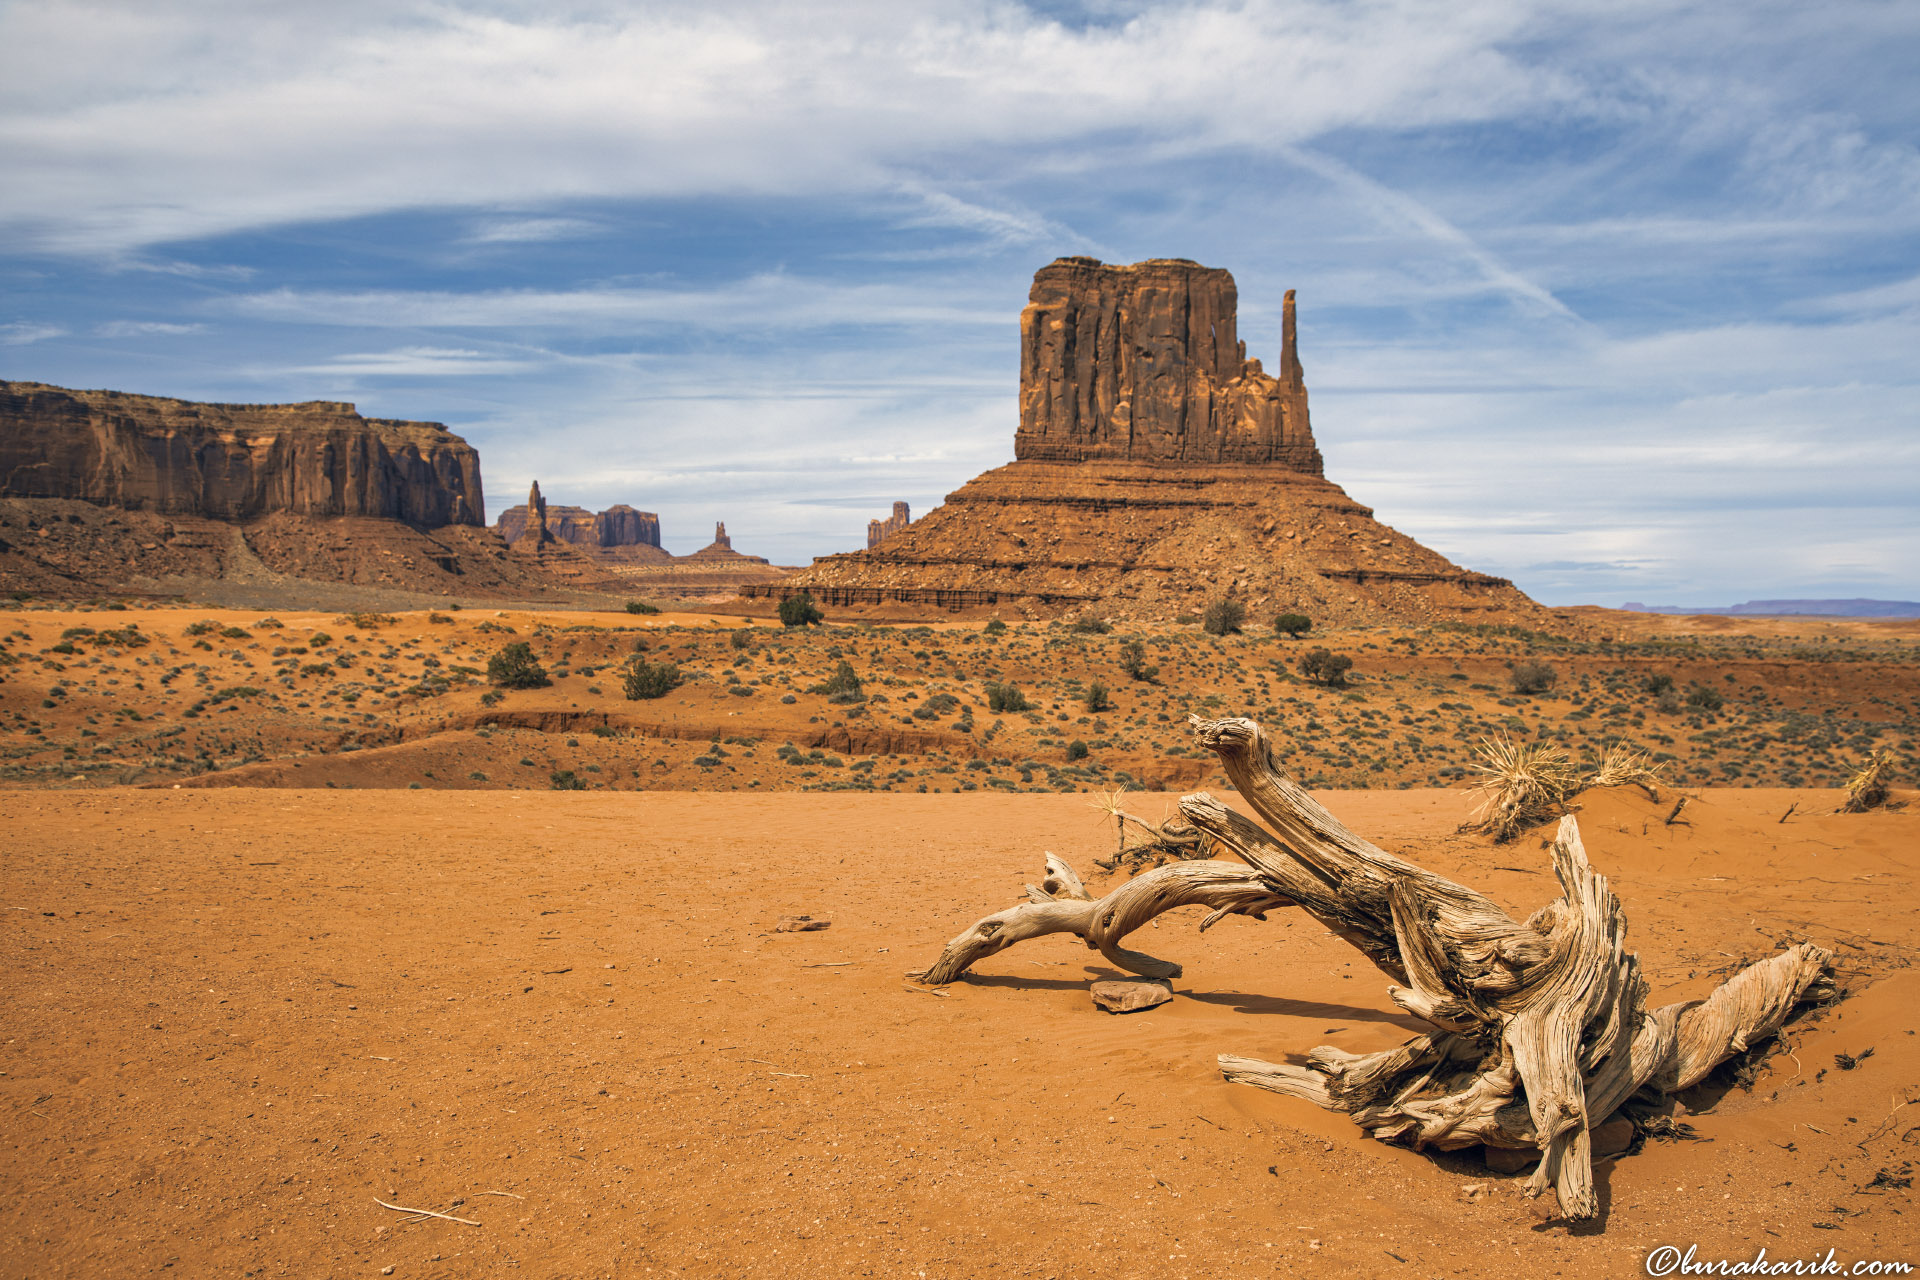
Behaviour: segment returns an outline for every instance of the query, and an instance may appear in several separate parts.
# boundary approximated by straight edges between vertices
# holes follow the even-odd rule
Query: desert
[[[45,0],[0,8],[0,1110],[0,1277],[881,1279],[1909,1275],[1920,1265],[1920,445],[1920,276],[1920,10],[1882,4],[1353,6],[1314,0],[945,0],[929,5],[599,0],[252,6]]]

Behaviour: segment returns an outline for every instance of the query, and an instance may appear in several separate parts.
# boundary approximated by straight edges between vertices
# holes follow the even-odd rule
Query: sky
[[[736,548],[786,564],[863,546],[866,521],[902,498],[920,515],[977,473],[1010,460],[1017,417],[1018,320],[1034,271],[1059,255],[1190,258],[1235,274],[1248,350],[1277,368],[1282,292],[1298,290],[1301,354],[1328,476],[1389,523],[1469,568],[1505,576],[1542,602],[1728,604],[1755,598],[1920,598],[1920,18],[1914,3],[1399,2],[697,3],[232,0],[0,1],[0,377],[224,402],[353,401],[365,415],[443,421],[480,449],[490,519],[539,482],[550,502],[659,511],[668,550],[697,550],[725,520]]]

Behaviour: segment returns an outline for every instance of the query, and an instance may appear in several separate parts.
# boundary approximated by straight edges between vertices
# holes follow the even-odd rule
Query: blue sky
[[[491,517],[539,480],[552,501],[658,510],[670,550],[695,550],[724,519],[738,547],[786,563],[863,544],[865,521],[902,497],[922,512],[978,472],[1012,458],[1019,315],[1033,271],[1056,256],[1188,257],[1235,272],[1248,351],[1276,364],[1282,291],[1299,290],[1302,355],[1328,474],[1395,527],[1553,603],[1725,602],[1784,596],[1920,597],[1920,5],[1634,3],[838,4],[382,3],[0,3],[0,376],[222,401],[352,400],[368,415],[444,420],[481,449]]]

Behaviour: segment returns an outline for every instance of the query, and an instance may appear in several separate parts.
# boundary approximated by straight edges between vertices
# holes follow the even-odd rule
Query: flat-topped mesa
[[[1298,359],[1293,291],[1285,293],[1280,377],[1269,376],[1237,336],[1237,290],[1231,273],[1182,259],[1156,259],[1128,266],[1112,266],[1084,256],[1058,259],[1037,272],[1021,322],[1020,419],[1015,441],[1016,459],[1065,461],[1100,459],[1158,462],[1279,464],[1312,475],[1322,474],[1322,459],[1312,436],[1303,373]]]
[[[351,403],[317,401],[274,405],[214,404],[108,391],[69,390],[40,383],[0,381],[0,498],[75,499],[110,508],[248,522],[277,512],[319,517],[358,516],[400,520],[420,528],[485,524],[478,452],[439,423],[362,418]]]

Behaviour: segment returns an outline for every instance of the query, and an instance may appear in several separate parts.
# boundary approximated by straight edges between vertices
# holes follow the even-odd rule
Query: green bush
[[[747,650],[751,648],[754,642],[753,629],[746,627],[742,627],[730,631],[729,641],[730,647],[735,650]]]
[[[997,713],[1019,712],[1031,709],[1031,704],[1016,684],[990,681],[983,686],[990,712]]]
[[[252,635],[246,630],[236,626],[231,626],[221,630],[219,634],[224,638],[233,639],[250,639]]]
[[[1203,629],[1210,634],[1222,636],[1239,632],[1245,620],[1246,609],[1243,603],[1222,598],[1209,604],[1203,617]]]
[[[625,604],[625,611],[630,614],[641,615],[651,615],[660,613],[660,609],[656,606],[648,603],[637,601],[630,601]]]
[[[1551,690],[1557,682],[1557,672],[1551,665],[1536,661],[1528,661],[1515,664],[1510,673],[1511,682],[1514,692],[1526,695],[1540,694]]]
[[[994,618],[987,623],[984,628],[984,633],[991,636],[1003,635],[1008,629],[1007,625],[1002,619]]]
[[[1083,697],[1083,708],[1091,713],[1103,712],[1111,709],[1112,705],[1108,690],[1104,684],[1096,680],[1090,683]]]
[[[1112,629],[1111,625],[1102,619],[1094,618],[1082,618],[1070,624],[1069,631],[1075,634],[1109,634]]]
[[[550,773],[550,785],[553,790],[586,790],[585,781],[581,779],[571,770],[560,770]]]
[[[809,688],[807,692],[825,694],[830,703],[845,704],[862,702],[866,700],[861,681],[849,662],[842,658],[831,676],[824,682]]]
[[[1722,708],[1725,700],[1722,694],[1717,690],[1704,684],[1695,683],[1689,686],[1685,701],[1687,706],[1708,711],[1716,711]]]
[[[1090,750],[1084,741],[1076,739],[1070,742],[1066,750],[1066,759],[1071,762],[1086,758]]]
[[[1280,614],[1274,619],[1273,626],[1276,632],[1293,638],[1297,638],[1311,629],[1312,625],[1310,618],[1302,614],[1289,612]]]
[[[649,700],[664,697],[683,683],[683,677],[676,664],[669,662],[651,664],[637,658],[630,662],[623,679],[623,691],[627,700]]]
[[[202,636],[220,631],[220,623],[213,620],[200,620],[188,625],[185,629],[185,634],[189,636]]]
[[[1333,653],[1324,648],[1316,648],[1303,655],[1299,662],[1299,670],[1304,677],[1313,682],[1331,686],[1340,686],[1346,684],[1346,677],[1353,665],[1352,657]]]
[[[803,592],[782,600],[778,607],[778,616],[783,626],[790,628],[817,625],[823,621],[823,615],[809,593]]]
[[[952,694],[938,693],[928,697],[921,706],[911,713],[913,719],[936,720],[959,706],[959,699]]]
[[[1646,693],[1657,696],[1665,693],[1674,688],[1675,682],[1672,675],[1664,673],[1656,673],[1646,677],[1642,682],[1641,687]]]
[[[529,643],[522,641],[508,644],[489,658],[487,673],[490,683],[501,688],[522,689],[545,687],[551,683],[546,672],[533,657]]]
[[[1137,638],[1126,642],[1121,649],[1121,665],[1124,672],[1132,679],[1145,682],[1152,682],[1158,673],[1160,667],[1146,663],[1147,653],[1143,642]]]

